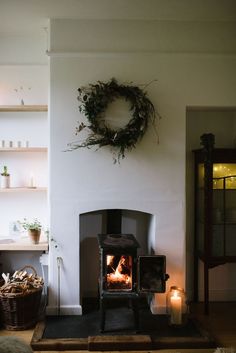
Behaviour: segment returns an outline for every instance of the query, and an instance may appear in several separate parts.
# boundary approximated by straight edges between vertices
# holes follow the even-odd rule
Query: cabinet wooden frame
[[[205,134],[201,136],[203,148],[193,151],[194,155],[194,173],[195,177],[194,184],[195,184],[194,191],[194,206],[195,210],[194,223],[194,297],[195,301],[198,301],[198,295],[199,265],[198,261],[199,259],[203,262],[204,294],[204,308],[205,314],[209,314],[209,270],[214,267],[220,265],[230,262],[236,262],[236,254],[230,256],[225,253],[221,256],[215,256],[212,251],[213,247],[213,192],[218,191],[213,189],[213,166],[215,163],[228,164],[236,164],[236,149],[220,148],[214,148],[214,135],[210,134]],[[198,246],[198,231],[199,223],[198,214],[200,207],[198,196],[199,189],[199,165],[203,164],[204,174],[203,197],[203,248],[201,252]],[[225,228],[226,224],[225,219],[222,223],[224,232],[223,237],[225,243]],[[225,197],[225,189],[222,189],[223,197]]]

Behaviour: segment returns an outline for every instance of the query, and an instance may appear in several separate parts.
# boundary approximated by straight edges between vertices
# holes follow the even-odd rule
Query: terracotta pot
[[[32,243],[34,244],[38,244],[39,242],[41,231],[42,230],[30,229],[32,230],[28,230],[28,233]]]

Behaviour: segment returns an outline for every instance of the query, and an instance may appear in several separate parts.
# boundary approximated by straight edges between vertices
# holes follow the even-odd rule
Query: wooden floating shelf
[[[0,150],[0,152],[47,152],[47,147],[1,147]]]
[[[1,239],[0,244],[0,251],[48,251],[49,245],[48,247],[48,242],[46,241],[39,242],[39,244],[31,244],[29,241],[25,240],[13,241],[9,241],[9,239],[3,240],[5,239]]]
[[[0,112],[47,112],[48,110],[48,106],[46,105],[7,105],[5,106],[0,106]]]
[[[0,188],[0,193],[4,193],[21,192],[34,192],[47,191],[47,188],[45,187],[11,187],[9,188]]]

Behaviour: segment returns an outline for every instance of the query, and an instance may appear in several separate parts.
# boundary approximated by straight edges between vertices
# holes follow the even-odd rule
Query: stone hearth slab
[[[184,334],[185,330],[174,332],[170,331],[168,334],[165,327],[160,333],[160,328],[163,323],[159,324],[157,331],[153,331],[137,334],[132,331],[128,334],[124,331],[123,333],[113,332],[106,332],[102,334],[93,335],[89,335],[86,337],[79,337],[80,333],[78,331],[78,337],[56,337],[54,333],[49,337],[45,337],[46,327],[46,320],[38,323],[36,327],[32,338],[31,345],[33,349],[38,351],[65,350],[78,350],[101,351],[113,351],[128,350],[132,351],[175,348],[212,348],[216,347],[216,343],[209,333],[200,326],[198,322],[193,318],[190,319],[191,330],[186,329],[186,335]],[[62,316],[57,318],[60,325],[63,320],[72,333],[76,331],[77,327],[73,327],[76,321],[74,316],[65,318]],[[57,322],[53,320],[54,332],[57,332]],[[195,327],[196,332],[192,334],[192,327]]]
[[[148,350],[152,349],[152,341],[150,336],[146,335],[138,335],[128,336],[124,335],[126,336],[98,336],[88,337],[88,350],[91,351],[97,351],[102,350],[106,351],[121,350],[132,350],[136,351],[141,350]]]

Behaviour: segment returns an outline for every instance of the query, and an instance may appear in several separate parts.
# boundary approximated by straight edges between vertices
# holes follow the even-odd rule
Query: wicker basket
[[[2,314],[2,322],[4,327],[8,330],[24,330],[29,328],[35,325],[38,318],[41,299],[42,291],[43,287],[30,290],[23,294],[21,293],[0,293],[0,307]],[[35,270],[32,266],[25,266],[22,271],[27,268],[31,268],[36,276],[37,274]]]
[[[2,328],[3,324],[3,318],[2,315],[3,317],[1,306],[0,304],[0,330]],[[4,284],[4,280],[0,279],[0,289],[3,284]]]

